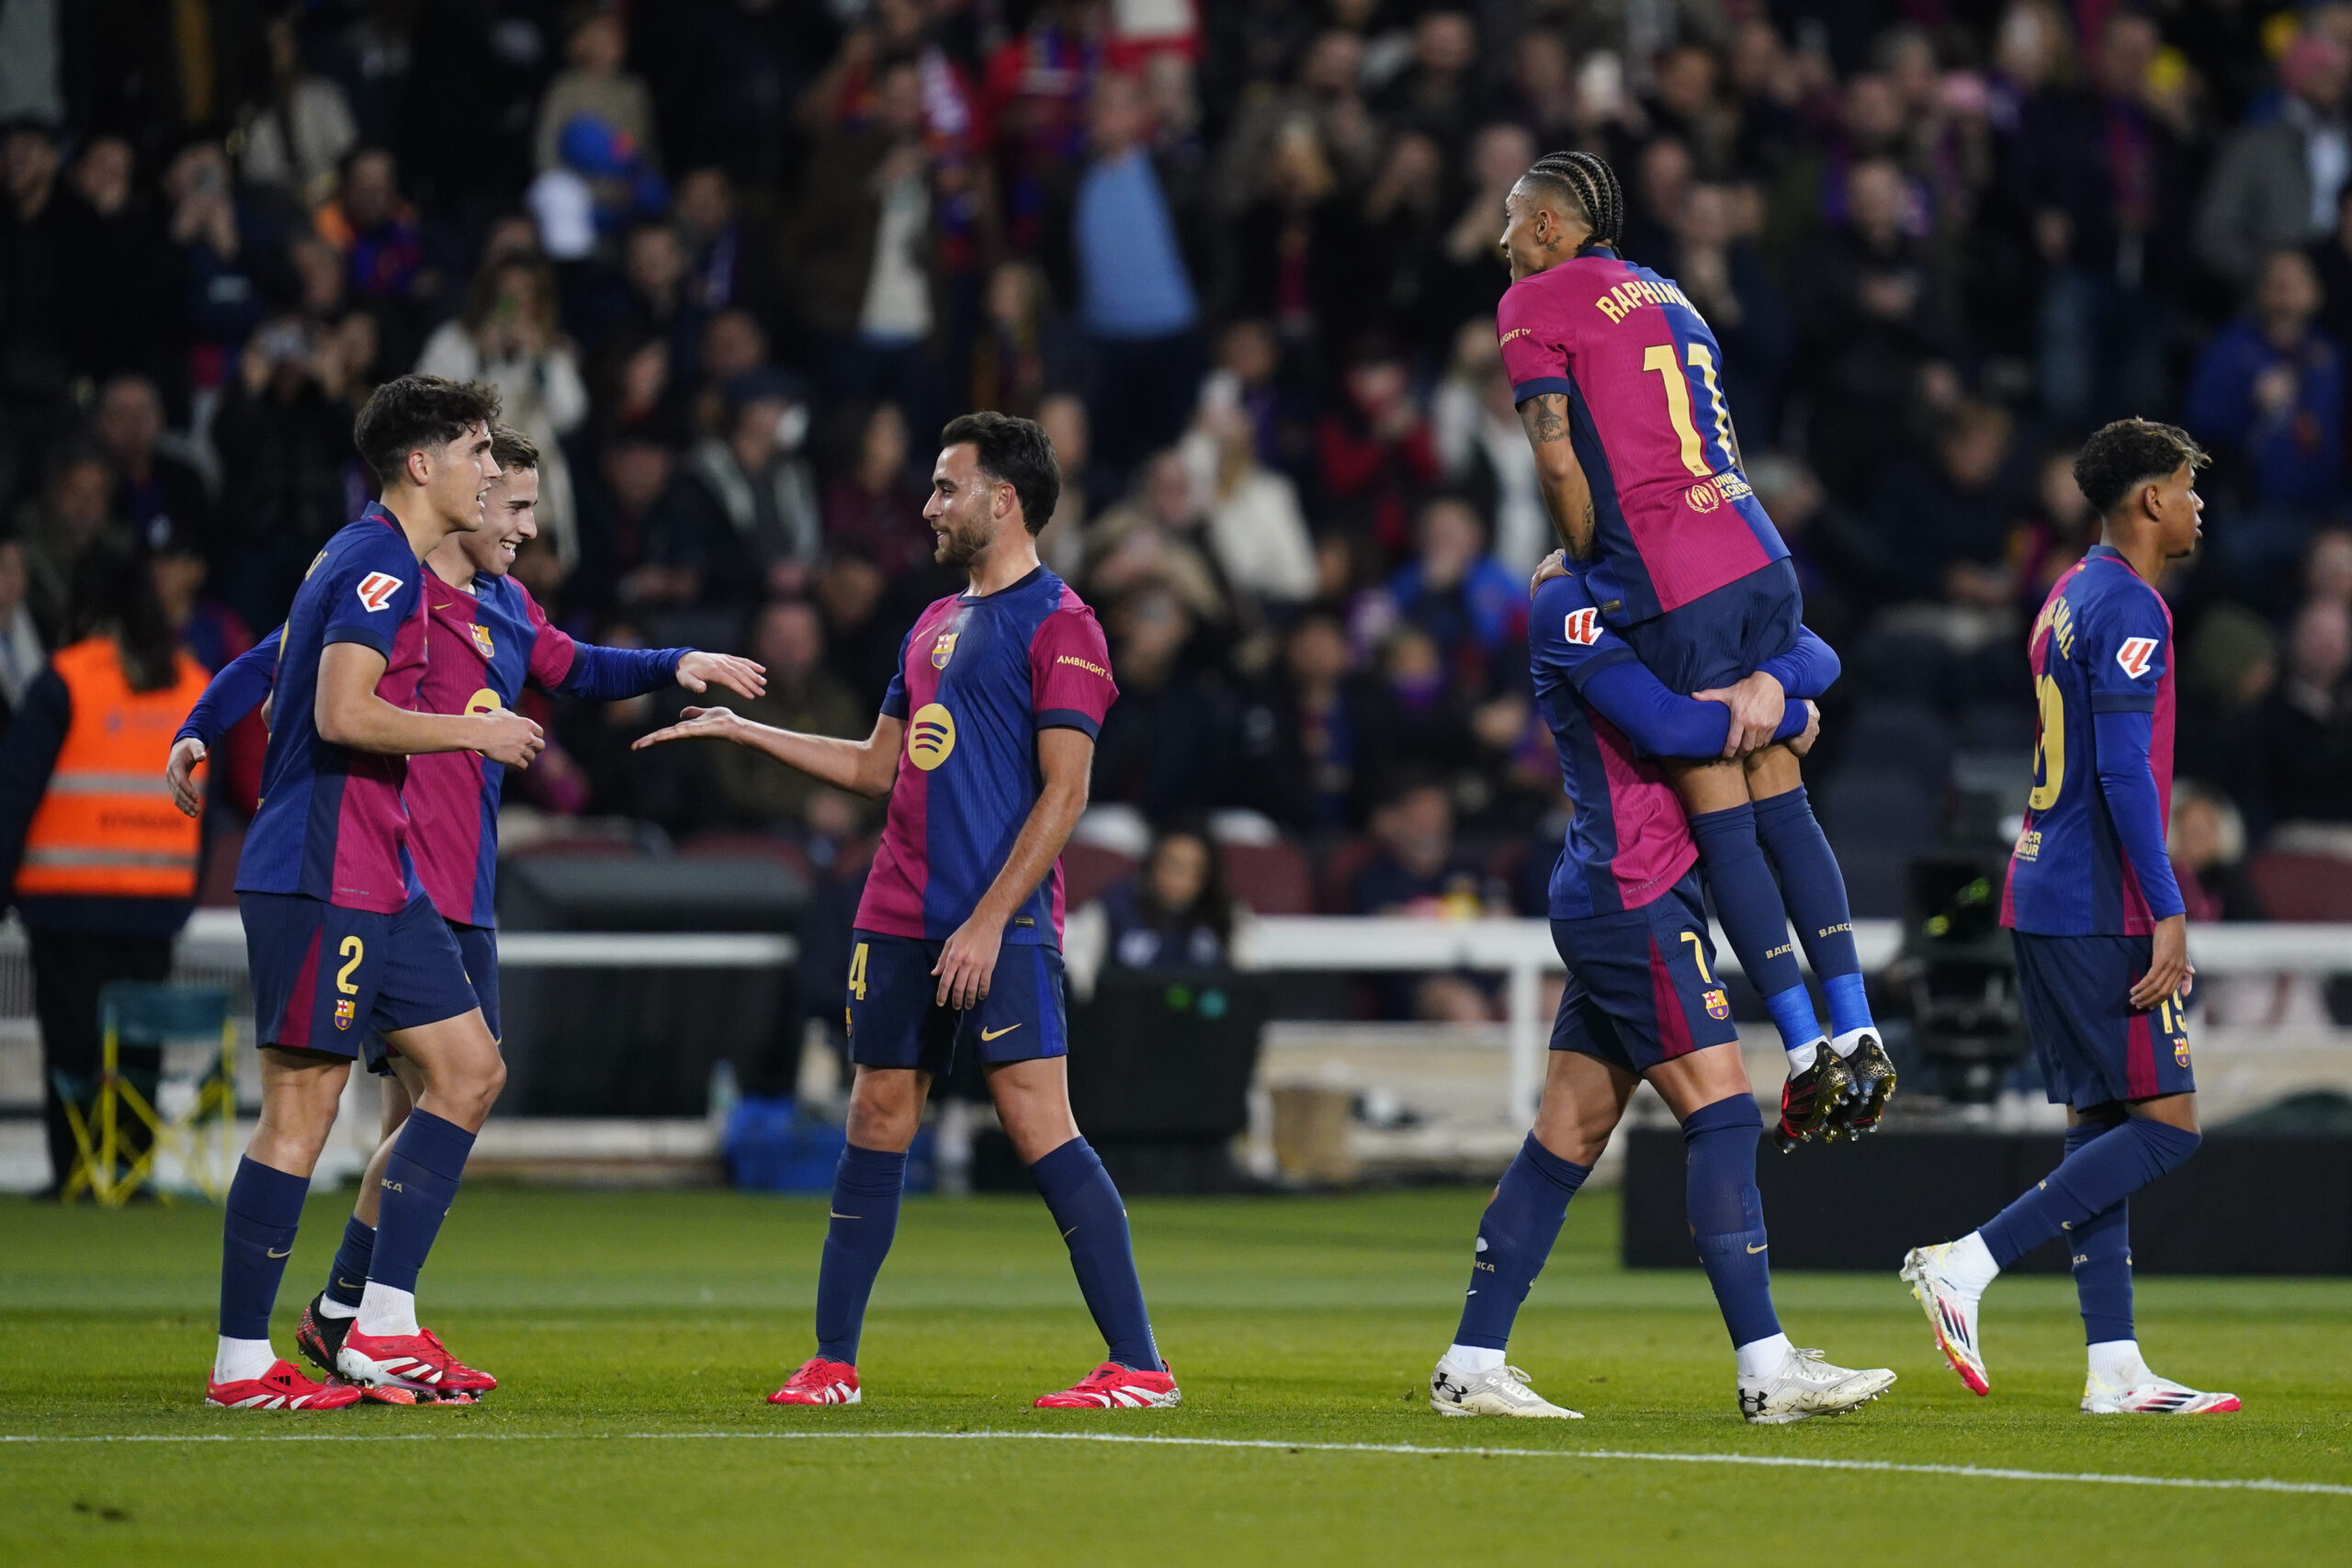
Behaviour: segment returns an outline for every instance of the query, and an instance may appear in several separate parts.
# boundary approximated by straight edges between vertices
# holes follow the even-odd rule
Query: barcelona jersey
[[[944,597],[927,607],[905,639],[881,712],[905,721],[904,739],[881,837],[854,922],[858,931],[943,941],[963,924],[999,874],[1043,787],[1035,737],[1046,728],[1070,727],[1093,739],[1116,695],[1104,637],[1091,611],[1057,576],[1042,567],[996,594]],[[1015,911],[1002,940],[1059,946],[1065,906],[1059,864]]]
[[[2179,912],[2178,905],[2152,912],[2143,882],[2172,887],[2170,866],[2134,868],[2100,773],[2143,771],[2153,777],[2155,814],[2152,832],[2159,854],[2172,786],[2175,715],[2170,607],[2117,551],[2102,544],[2055,582],[2032,626],[2029,647],[2039,709],[2032,785],[2022,829],[2013,850],[2002,921],[2018,931],[2052,935],[2144,935],[2157,919]],[[2101,755],[2096,715],[2148,715],[2146,757]]]
[[[409,764],[403,757],[366,752],[323,740],[315,724],[319,666],[326,646],[345,641],[368,648],[387,660],[376,694],[395,706],[414,710],[427,660],[422,566],[399,525],[379,503],[371,503],[359,519],[339,531],[319,553],[297,594],[280,644],[273,727],[264,765],[262,803],[243,844],[236,891],[300,895],[347,908],[389,914],[400,910],[420,889],[410,854],[410,823],[401,793]]]
[[[1611,626],[1628,626],[1672,611],[1787,556],[1787,549],[1744,476],[1722,382],[1723,352],[1700,312],[1672,282],[1601,247],[1510,285],[1498,310],[1503,360],[1519,403],[1546,393],[1566,394],[1572,449],[1591,487],[1597,557],[1589,575],[1598,608]]]

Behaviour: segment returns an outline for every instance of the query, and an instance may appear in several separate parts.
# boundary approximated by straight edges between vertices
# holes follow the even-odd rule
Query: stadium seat
[[[2329,855],[2274,851],[2256,856],[2248,865],[2248,874],[2273,919],[2293,921],[2352,921],[2352,863]]]
[[[1316,884],[1320,912],[1330,914],[1351,914],[1351,886],[1357,875],[1377,852],[1377,846],[1368,838],[1353,838],[1340,841],[1326,853]]]
[[[1219,846],[1225,879],[1229,892],[1258,915],[1301,915],[1314,912],[1313,881],[1306,857],[1295,844],[1280,840],[1266,843],[1224,842]]]
[[[1073,908],[1090,900],[1135,874],[1139,862],[1123,853],[1073,839],[1063,850],[1060,860],[1065,884],[1065,897],[1068,906]]]

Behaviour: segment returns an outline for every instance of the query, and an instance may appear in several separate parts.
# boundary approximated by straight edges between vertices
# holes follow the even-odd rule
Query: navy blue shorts
[[[299,895],[245,893],[239,895],[248,947],[258,1043],[362,1057],[372,1071],[385,1071],[383,1034],[461,1016],[480,1006],[456,938],[427,898],[420,895],[393,915],[348,909]]]
[[[475,993],[486,1025],[495,1043],[503,1043],[496,928],[447,921],[449,929],[458,944],[467,977]],[[388,1055],[379,1040],[367,1053],[371,1064]]]
[[[1803,616],[1802,594],[1793,568],[1785,558],[1770,563],[1674,610],[1618,630],[1642,662],[1671,690],[1679,694],[1729,687],[1793,645]]]
[[[1551,922],[1555,943],[1569,971],[1551,1039],[1551,1050],[1577,1052],[1637,1075],[1694,1051],[1738,1040],[1726,991],[1713,969],[1714,952],[1695,872],[1637,909]]]
[[[2048,1100],[2079,1109],[2195,1091],[2184,1001],[2176,997],[2151,1011],[2134,1010],[2128,994],[2151,962],[2151,936],[2063,936],[2017,932],[2013,934],[2024,1019],[2046,1083]]]
[[[1046,944],[1004,942],[986,996],[975,1009],[959,1010],[936,1005],[937,979],[932,973],[945,942],[854,930],[845,1011],[851,1058],[857,1065],[944,1073],[962,1049],[974,1049],[984,1066],[1068,1055],[1062,954]]]

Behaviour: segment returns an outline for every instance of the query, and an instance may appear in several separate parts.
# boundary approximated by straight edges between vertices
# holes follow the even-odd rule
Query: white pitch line
[[[0,1443],[33,1444],[477,1441],[640,1441],[777,1440],[789,1441],[1035,1441],[1428,1457],[1469,1457],[1723,1465],[1942,1476],[1971,1479],[2352,1496],[2352,1485],[2263,1478],[2213,1478],[2037,1471],[2015,1468],[1750,1454],[1322,1442],[1126,1434],[985,1430],[970,1432],[882,1431],[820,1432],[752,1430],[607,1433],[515,1432],[316,1433],[252,1436],[220,1434],[0,1435]]]

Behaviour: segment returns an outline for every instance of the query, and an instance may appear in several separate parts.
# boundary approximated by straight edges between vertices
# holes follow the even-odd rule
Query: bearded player
[[[748,723],[725,709],[687,709],[684,722],[638,740],[639,747],[705,736],[752,747],[830,785],[890,800],[885,828],[854,923],[846,1009],[855,1073],[817,1292],[817,1350],[768,1401],[779,1404],[853,1404],[862,1398],[856,1356],[866,1302],[895,1231],[906,1160],[930,1085],[959,1051],[976,1051],[1004,1129],[1062,1231],[1082,1293],[1108,1348],[1105,1360],[1074,1386],[1035,1402],[1046,1408],[1170,1407],[1181,1394],[1152,1338],[1120,1194],[1073,1121],[1067,1089],[1061,940],[1064,897],[1057,856],[1086,803],[1094,741],[1115,693],[1103,636],[1091,610],[1038,559],[1035,539],[1058,501],[1060,479],[1051,446],[1035,422],[981,412],[946,425],[924,514],[937,537],[936,559],[968,573],[969,590],[930,604],[908,635],[874,730],[865,741],[814,737]]]
[[[526,683],[553,694],[616,701],[674,683],[698,693],[715,682],[752,699],[764,690],[763,671],[747,660],[683,649],[626,650],[581,643],[551,626],[526,589],[508,575],[522,545],[537,536],[539,451],[521,432],[494,426],[491,455],[501,471],[484,496],[485,527],[448,536],[427,556],[427,668],[418,694],[424,712],[460,714],[513,710]],[[498,811],[507,768],[470,753],[440,753],[411,758],[402,792],[413,828],[409,846],[424,889],[455,939],[493,1039],[502,1034],[494,901]],[[392,1055],[385,1084],[382,1141],[365,1176],[324,1289],[308,1303],[297,1330],[296,1344],[311,1361],[334,1374],[369,1277],[387,1165],[398,1133],[413,1108],[420,1077],[413,1063]],[[201,805],[191,773],[214,740],[266,699],[277,672],[282,627],[223,670],[208,687],[177,736],[165,776],[182,810],[194,817]],[[450,1393],[389,1374],[365,1383],[372,1399],[396,1404]]]
[[[1700,312],[1671,281],[1615,254],[1625,203],[1607,163],[1573,151],[1539,159],[1508,194],[1502,243],[1514,280],[1498,309],[1501,347],[1549,511],[1571,558],[1589,563],[1588,584],[1603,621],[1672,692],[1722,699],[1733,712],[1724,749],[1717,759],[1673,762],[1667,773],[1686,810],[1709,891],[1747,976],[1765,998],[1790,1060],[1776,1136],[1783,1151],[1812,1136],[1855,1134],[1876,1127],[1896,1082],[1869,1010],[1841,872],[1812,813],[1795,753],[1772,739],[1786,700],[1765,661],[1791,649],[1801,625],[1802,599],[1786,548],[1746,479],[1722,386],[1722,350]],[[1829,1003],[1830,1026],[1821,1028],[1786,937],[1790,917]]]
[[[2238,1411],[2235,1394],[2198,1392],[2151,1371],[2135,1339],[2128,1196],[2183,1163],[2200,1144],[2185,1012],[2189,980],[2184,904],[2166,850],[2175,714],[2170,610],[2154,585],[2167,561],[2188,555],[2200,535],[2195,472],[2208,458],[2180,428],[2135,419],[2107,425],[2086,440],[2073,468],[2080,490],[2103,519],[2101,542],[2054,584],[2029,635],[2039,706],[2034,773],[2027,817],[2012,854],[2001,919],[2012,935],[2024,1016],[2052,1101],[2067,1105],[2066,1155],[2049,1177],[1960,1241],[1910,1251],[1902,1270],[1955,1372],[1980,1397],[1990,1391],[1976,1324],[1983,1290],[2028,1250],[2063,1237],[2068,1247],[2088,1347],[2084,1413],[2181,1415]]]

